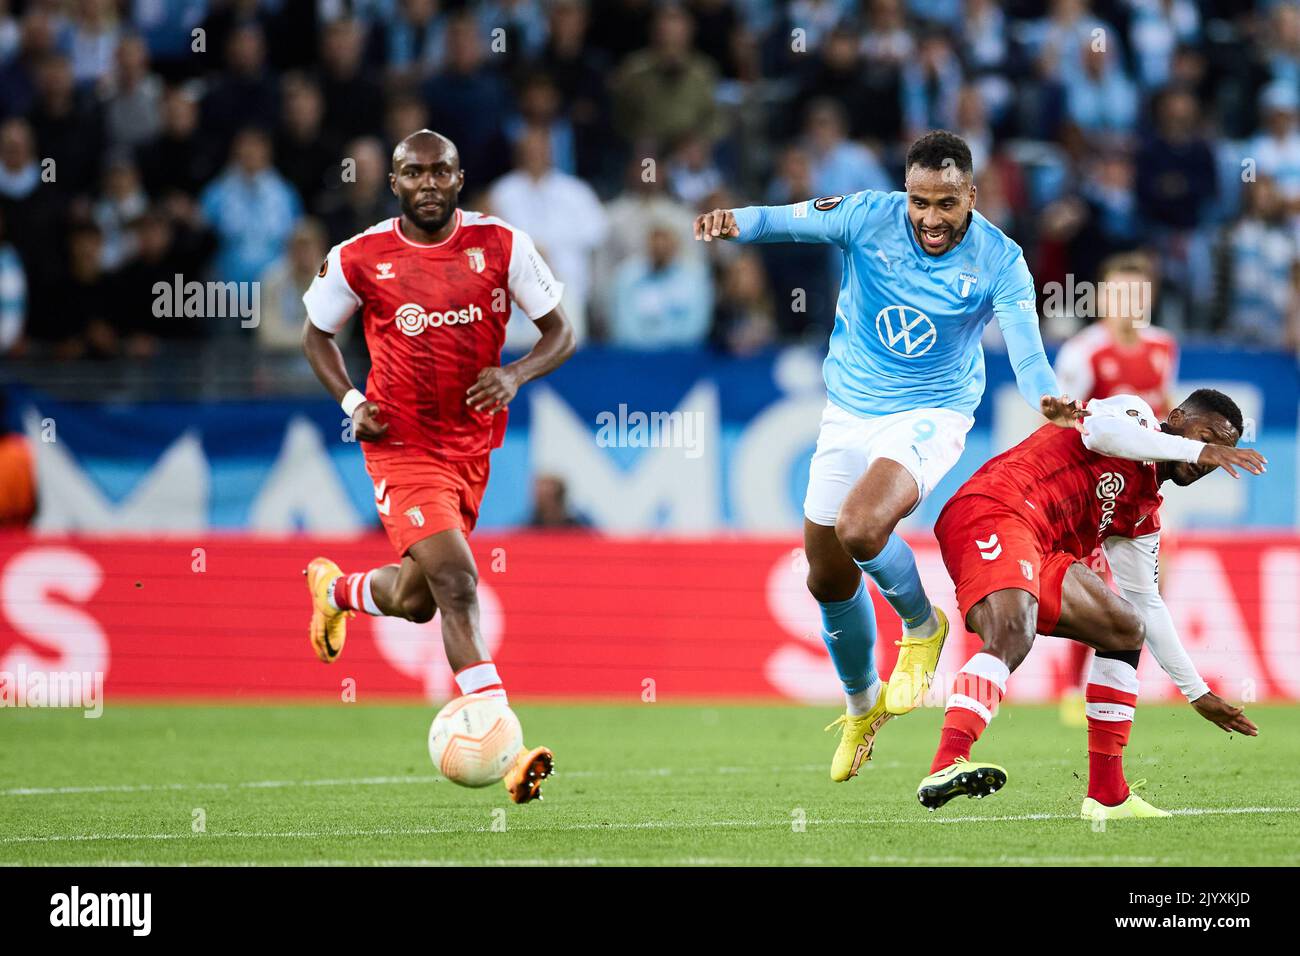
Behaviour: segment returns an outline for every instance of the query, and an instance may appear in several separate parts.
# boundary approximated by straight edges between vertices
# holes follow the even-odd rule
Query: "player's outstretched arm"
[[[1145,646],[1198,713],[1226,731],[1235,731],[1251,736],[1258,735],[1258,729],[1240,708],[1233,707],[1214,694],[1201,676],[1178,636],[1175,624],[1158,588],[1159,536],[1157,532],[1135,538],[1112,536],[1104,542],[1106,557],[1121,596],[1132,605],[1142,619],[1145,627]]]
[[[1136,461],[1170,461],[1221,467],[1234,478],[1239,478],[1238,467],[1256,476],[1265,473],[1267,461],[1260,453],[1252,449],[1203,442],[1145,427],[1135,418],[1125,414],[1112,414],[1108,407],[1105,414],[1095,413],[1101,404],[1095,401],[1089,405],[1089,413],[1079,425],[1085,447],[1099,454]],[[1118,395],[1108,401],[1124,398]]]
[[[877,193],[864,191],[847,196],[828,197],[782,206],[752,206],[733,209],[714,209],[696,217],[693,235],[696,240],[708,242],[719,239],[764,243],[785,242],[830,243],[844,245],[855,231]]]
[[[355,437],[362,441],[376,441],[382,438],[389,428],[388,424],[379,420],[380,408],[375,402],[367,401],[351,382],[342,354],[337,345],[334,334],[320,329],[309,318],[304,324],[302,343],[303,350],[315,374],[334,399],[340,403],[353,420]]]
[[[1026,402],[1058,427],[1072,427],[1080,413],[1080,406],[1064,394],[1046,356],[1039,329],[1035,290],[1032,278],[1022,254],[1005,264],[993,290],[993,309],[1007,348],[1008,358],[1015,376],[1018,390]]]
[[[542,335],[530,351],[518,360],[503,367],[491,367],[481,370],[476,381],[467,391],[467,403],[477,411],[493,414],[505,408],[523,384],[549,373],[569,359],[576,349],[576,335],[571,324],[559,306],[534,321]]]

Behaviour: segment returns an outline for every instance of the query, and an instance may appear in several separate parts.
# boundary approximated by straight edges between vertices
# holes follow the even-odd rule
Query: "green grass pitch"
[[[78,711],[12,710],[0,711],[0,864],[94,864],[763,865],[1295,865],[1300,862],[1300,707],[1249,707],[1263,734],[1255,740],[1222,734],[1185,706],[1141,706],[1126,763],[1130,781],[1146,776],[1148,800],[1181,813],[1169,820],[1114,822],[1101,832],[1077,818],[1086,776],[1085,731],[1061,726],[1055,708],[1007,705],[975,752],[1009,768],[1009,784],[988,800],[959,799],[933,814],[918,806],[914,787],[927,770],[942,717],[938,709],[920,710],[885,726],[869,769],[846,784],[831,784],[827,773],[835,739],[821,728],[837,714],[833,707],[660,704],[516,704],[529,741],[554,747],[558,773],[540,803],[514,807],[501,787],[466,790],[436,777],[424,748],[432,707],[343,704],[271,706],[118,705],[91,721]]]

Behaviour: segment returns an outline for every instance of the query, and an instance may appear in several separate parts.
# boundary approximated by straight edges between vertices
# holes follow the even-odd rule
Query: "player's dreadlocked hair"
[[[924,169],[943,170],[954,167],[963,174],[971,174],[973,170],[972,155],[968,146],[962,138],[946,130],[934,130],[918,138],[909,148],[906,158],[905,170],[910,170],[915,164]]]
[[[1234,400],[1223,392],[1209,388],[1201,388],[1193,392],[1182,404],[1204,413],[1216,413],[1222,415],[1240,436],[1244,431],[1244,423],[1241,410]]]

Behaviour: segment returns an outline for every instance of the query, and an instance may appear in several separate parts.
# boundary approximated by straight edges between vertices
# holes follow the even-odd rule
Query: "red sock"
[[[1130,791],[1124,775],[1122,763],[1122,752],[1130,738],[1138,685],[1135,667],[1124,661],[1103,657],[1094,657],[1085,693],[1087,713],[1089,764],[1088,796],[1107,806],[1115,806],[1127,799]]]
[[[1009,673],[1005,663],[989,654],[981,652],[972,657],[954,679],[952,690],[947,702],[944,724],[939,747],[932,762],[931,774],[951,764],[959,757],[968,758],[972,747],[992,718],[1003,696],[1003,688]]]
[[[335,579],[332,588],[331,599],[333,604],[340,610],[345,611],[349,610],[370,613],[365,605],[369,589],[368,577],[373,572],[356,572],[351,574],[347,574]]]

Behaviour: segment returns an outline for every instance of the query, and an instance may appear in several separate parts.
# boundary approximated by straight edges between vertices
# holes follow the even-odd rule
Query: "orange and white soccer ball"
[[[452,782],[469,787],[483,787],[499,781],[513,764],[523,747],[523,735],[520,721],[502,698],[471,694],[451,700],[435,716],[429,732],[428,749],[435,767]]]

